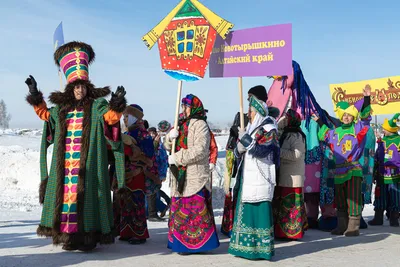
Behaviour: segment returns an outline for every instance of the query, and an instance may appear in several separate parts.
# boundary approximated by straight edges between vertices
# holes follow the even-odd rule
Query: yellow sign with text
[[[330,87],[331,98],[335,108],[338,102],[345,101],[353,104],[357,101],[363,98],[363,90],[368,83],[371,87],[371,102],[373,113],[374,115],[391,114],[400,112],[400,76],[391,76],[391,77],[347,83],[337,84],[331,84]]]

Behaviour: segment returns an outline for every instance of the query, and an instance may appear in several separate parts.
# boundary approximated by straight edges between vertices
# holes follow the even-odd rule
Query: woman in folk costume
[[[376,182],[374,208],[375,206],[375,213],[374,218],[367,223],[372,226],[379,225],[383,225],[383,214],[387,207],[390,214],[390,226],[395,227],[399,227],[400,195],[400,156],[399,152],[400,142],[400,136],[398,133],[398,128],[397,124],[400,114],[398,113],[390,120],[386,119],[382,125],[384,137],[377,140],[378,147],[376,151],[375,160],[376,163],[375,168],[376,168],[374,176]]]
[[[319,131],[320,140],[326,142],[333,154],[332,156],[335,166],[335,174],[334,178],[335,188],[335,203],[337,208],[338,224],[337,228],[330,232],[334,235],[357,236],[359,235],[360,222],[363,204],[362,196],[363,166],[360,160],[364,153],[365,147],[368,141],[367,134],[370,128],[369,124],[371,119],[370,112],[371,112],[370,99],[371,89],[368,84],[363,91],[364,99],[352,105],[346,102],[341,102],[337,103],[337,110],[339,117],[343,124],[335,129],[331,130],[325,125],[315,116],[312,118],[317,121],[321,127]],[[360,120],[356,121],[358,117],[360,111]]]
[[[125,162],[126,182],[127,192],[120,198],[114,202],[116,214],[115,219],[115,227],[121,241],[127,241],[131,244],[135,245],[145,243],[149,236],[147,225],[145,207],[145,183],[146,177],[149,171],[154,165],[153,158],[154,153],[152,140],[145,128],[142,120],[143,116],[143,110],[137,105],[128,105],[124,112],[124,123],[127,128],[127,132],[122,135],[125,147]]]
[[[207,119],[203,104],[199,98],[190,94],[183,99],[183,117],[179,122],[179,126],[178,130],[172,129],[167,136],[164,144],[167,149],[171,151],[173,145],[172,142],[176,142],[176,153],[169,157],[169,164],[177,166],[177,172],[173,172],[171,193],[172,197],[171,211],[169,223],[168,246],[172,251],[185,254],[208,251],[220,247],[215,225],[212,207],[209,158],[210,154],[210,131],[206,121]]]
[[[126,106],[125,91],[123,87],[118,87],[117,92],[113,93],[109,103],[103,98],[111,93],[109,87],[97,88],[89,81],[88,72],[88,65],[94,60],[95,54],[91,46],[80,42],[70,42],[58,48],[54,55],[55,62],[62,69],[66,76],[67,82],[64,92],[51,92],[49,99],[55,106],[48,109],[42,93],[38,90],[36,80],[31,76],[25,81],[29,88],[28,103],[32,105],[39,118],[45,121],[41,149],[41,181],[39,199],[43,206],[41,221],[37,231],[39,236],[52,237],[54,245],[63,244],[63,250],[80,250],[85,251],[94,249],[97,243],[106,244],[113,243],[113,220],[110,185],[108,174],[108,161],[107,144],[111,147],[115,158],[118,183],[118,188],[122,189],[124,185],[123,148],[120,138],[119,129],[119,121]],[[52,144],[54,145],[50,173],[47,173],[47,149]]]
[[[226,149],[226,168],[224,185],[225,195],[224,209],[222,222],[221,227],[221,232],[225,235],[229,237],[231,236],[231,232],[233,225],[235,207],[236,203],[236,199],[232,199],[235,194],[236,197],[237,193],[233,194],[232,188],[235,183],[235,179],[237,171],[238,164],[240,160],[236,159],[233,152],[237,145],[238,136],[240,125],[240,113],[238,112],[235,117],[233,124],[230,129],[230,134],[227,142]],[[249,89],[248,94],[248,98],[254,96],[258,99],[268,104],[268,115],[276,119],[279,115],[280,111],[276,108],[271,106],[268,100],[268,96],[265,87],[261,85],[257,85]],[[247,114],[244,114],[244,127],[247,127],[249,120]]]
[[[277,127],[275,119],[268,116],[268,109],[266,103],[251,95],[249,102],[249,109],[248,116],[250,121],[245,131],[240,131],[239,136],[239,141],[234,153],[237,158],[241,158],[235,186],[234,192],[238,191],[234,222],[230,242],[229,253],[241,257],[249,259],[265,259],[270,260],[274,254],[274,234],[272,208],[271,200],[272,201],[276,182],[275,179],[276,174],[275,169],[279,164],[279,143],[277,137]]]
[[[275,190],[276,202],[274,209],[274,213],[275,229],[274,227],[275,238],[288,239],[299,239],[303,238],[304,232],[307,228],[307,221],[303,195],[303,191],[305,171],[305,163],[306,137],[300,128],[301,122],[301,116],[295,111],[290,108],[278,124],[279,128],[283,128],[283,132],[280,137],[279,141],[280,145],[280,165],[277,182],[278,186]]]

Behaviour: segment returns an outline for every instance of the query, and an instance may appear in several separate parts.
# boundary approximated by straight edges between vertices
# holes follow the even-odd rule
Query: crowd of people
[[[39,200],[43,207],[41,220],[37,232],[39,236],[51,237],[55,245],[61,244],[64,250],[91,251],[99,244],[112,244],[116,237],[133,245],[142,245],[150,237],[147,225],[148,220],[168,223],[168,237],[166,243],[169,249],[183,255],[214,250],[220,245],[212,207],[212,173],[217,162],[218,148],[214,136],[207,123],[207,111],[199,98],[191,93],[182,99],[178,127],[174,129],[168,121],[161,121],[156,127],[150,127],[144,119],[144,109],[136,104],[127,105],[125,87],[119,86],[113,94],[108,87],[96,88],[89,80],[88,67],[96,55],[91,46],[80,42],[70,42],[58,48],[54,56],[56,63],[66,75],[67,83],[64,92],[52,92],[48,99],[55,105],[49,109],[32,75],[26,81],[30,91],[26,99],[44,123],[41,147]],[[239,112],[235,117],[226,147],[225,201],[221,232],[230,237],[229,254],[249,259],[271,259],[275,254],[274,240],[294,240],[303,238],[307,229],[313,228],[331,232],[333,235],[358,236],[360,228],[367,227],[361,216],[363,206],[371,200],[369,179],[376,182],[375,203],[375,216],[369,225],[382,225],[385,209],[390,219],[390,226],[399,227],[400,177],[400,158],[398,150],[400,139],[397,126],[398,114],[383,124],[384,137],[376,136],[371,125],[371,88],[367,84],[363,91],[364,98],[353,105],[342,101],[336,105],[337,120],[323,111],[308,118],[298,109],[289,106],[281,111],[272,105],[264,85],[251,88],[248,92],[248,112],[245,116],[244,125],[240,125]],[[160,189],[166,179],[170,171],[170,197]],[[47,167],[47,149],[53,145],[50,173]],[[103,99],[111,93],[110,101]]]

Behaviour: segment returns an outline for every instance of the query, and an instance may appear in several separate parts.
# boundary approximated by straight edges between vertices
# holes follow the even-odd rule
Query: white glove
[[[177,167],[175,159],[175,155],[171,155],[168,157],[168,161],[169,165],[176,165]]]
[[[169,133],[169,140],[172,141],[177,138],[178,138],[179,134],[178,130],[174,129],[172,129]]]
[[[247,151],[246,149],[241,142],[238,142],[237,144],[237,148],[236,148],[238,153],[241,154],[245,153]]]
[[[211,172],[213,172],[215,168],[215,164],[214,163],[210,163],[209,166]]]
[[[246,130],[241,130],[240,126],[239,128],[238,126],[239,131],[238,132],[238,137],[239,141],[246,133]]]

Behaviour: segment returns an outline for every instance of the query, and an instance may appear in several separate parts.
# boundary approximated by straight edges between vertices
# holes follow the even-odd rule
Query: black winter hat
[[[267,91],[266,91],[265,87],[261,85],[259,85],[252,87],[248,92],[248,94],[251,94],[258,98],[260,100],[266,102],[268,99]]]

